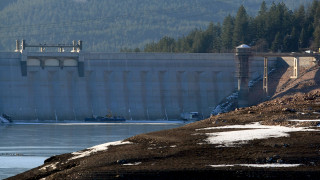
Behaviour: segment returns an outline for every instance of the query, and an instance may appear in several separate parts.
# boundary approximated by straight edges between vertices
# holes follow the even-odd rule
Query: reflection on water
[[[150,122],[144,121],[139,122],[135,121],[131,121],[127,123],[38,123],[40,122],[26,123],[22,122],[8,125],[0,125],[0,179],[6,178],[25,171],[31,168],[41,165],[45,159],[53,155],[54,155],[78,151],[92,146],[108,142],[121,140],[138,134],[172,128],[178,127],[185,124],[182,122],[174,122],[168,121],[167,123],[151,121]]]

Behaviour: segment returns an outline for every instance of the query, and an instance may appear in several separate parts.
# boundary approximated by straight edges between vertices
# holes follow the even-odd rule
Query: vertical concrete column
[[[164,119],[168,119],[168,117],[166,107],[167,90],[166,89],[164,79],[165,79],[164,77],[167,72],[165,71],[159,71],[158,74],[159,87],[160,93],[160,99],[161,111],[163,115]]]
[[[56,107],[55,118],[58,120],[70,120],[74,119],[72,107],[72,98],[69,93],[71,87],[70,85],[71,79],[70,75],[67,71],[63,70],[60,70],[58,74],[59,74],[59,83],[60,88],[57,90],[60,97],[57,108]],[[61,107],[61,103],[65,104],[63,105],[65,106]]]
[[[178,92],[179,84],[177,78],[177,72],[175,71],[168,71],[168,73],[166,77],[165,77],[167,82],[168,81],[167,85],[169,92],[168,96],[168,101],[169,105],[167,107],[167,111],[169,118],[174,119],[179,119],[180,117],[180,111],[179,96]]]
[[[112,71],[105,71],[103,77],[103,81],[104,85],[103,89],[104,95],[104,101],[106,114],[110,114],[112,111],[111,106],[112,102],[111,97],[113,96],[112,93],[112,85],[111,83]]]
[[[142,82],[141,75],[141,71],[137,70],[138,71],[132,71],[129,73],[128,82],[128,87],[129,91],[128,93],[129,105],[130,113],[129,113],[133,120],[134,119],[141,119],[141,115],[142,117],[144,113],[142,100],[142,96],[146,96],[141,93],[142,89]]]
[[[153,71],[146,71],[146,80],[145,78],[146,84],[146,88],[145,86],[146,92],[145,94],[146,98],[146,116],[148,120],[153,119],[158,119],[160,118],[158,114],[157,115],[159,109],[158,106],[159,104],[153,102],[157,100],[158,95],[154,90],[154,80],[155,72]]]
[[[75,107],[76,114],[78,119],[83,120],[84,118],[89,116],[92,115],[92,111],[91,106],[89,108],[88,99],[88,92],[87,77],[85,78],[77,76],[75,93],[77,98],[75,99],[76,103],[76,109]],[[89,72],[88,71],[86,75],[88,75],[91,73]]]
[[[184,73],[184,71],[179,71],[175,73],[177,74],[176,75],[177,83],[176,81],[177,86],[176,91],[177,95],[177,99],[179,110],[179,114],[183,113],[184,111],[183,95],[183,86],[182,77]]]
[[[110,100],[109,98],[110,105],[109,110],[110,108],[110,112],[107,112],[115,116],[126,116],[125,103],[124,104],[123,85],[122,79],[123,77],[123,72],[119,70],[114,70],[110,75],[110,80],[108,84],[109,87],[108,88],[110,95]]]
[[[263,91],[265,96],[268,96],[268,58],[266,57],[264,57],[264,67],[263,82]]]
[[[130,82],[130,73],[132,72],[128,71],[124,71],[123,74],[123,80],[122,78],[123,86],[123,93],[124,101],[125,107],[124,105],[125,111],[125,115],[127,118],[128,119],[132,119],[132,114],[131,110],[132,112],[130,105],[130,101],[129,96],[131,95],[129,95],[131,90],[129,90],[130,87],[132,82]]]
[[[141,71],[140,74],[141,89],[140,90],[141,104],[143,112],[140,116],[141,116],[141,119],[144,119],[148,120],[150,119],[149,115],[147,102],[148,96],[147,81],[148,71]]]
[[[16,40],[16,47],[15,52],[20,52],[20,44],[19,40]]]
[[[238,107],[244,107],[248,106],[248,92],[249,72],[249,58],[251,54],[250,47],[246,45],[241,45],[236,48],[236,58],[237,68],[238,88],[239,95],[238,102]]]
[[[204,117],[208,117],[210,114],[210,110],[208,102],[209,101],[207,92],[208,88],[208,76],[207,72],[205,72],[199,71],[199,79],[200,93],[201,105],[201,112],[199,113],[203,114]]]
[[[150,115],[151,115],[152,113],[153,117],[149,116],[153,119],[164,119],[165,117],[162,110],[163,105],[161,103],[161,97],[160,82],[159,78],[160,72],[158,71],[154,71],[153,73],[152,71],[150,86],[151,84],[151,94],[149,110],[148,110]]]
[[[190,109],[189,106],[191,102],[191,100],[189,98],[189,83],[190,83],[188,79],[188,72],[184,72],[180,75],[182,75],[181,79],[182,83],[182,93],[183,107],[183,111],[181,112],[189,112],[191,111],[191,107]]]
[[[123,116],[128,119],[129,119],[128,115],[128,111],[127,107],[128,105],[126,101],[127,98],[125,93],[126,91],[126,78],[127,71],[123,71],[119,69],[120,70],[114,71],[113,82],[114,82],[112,88],[113,86],[113,93],[114,97],[112,99],[112,114],[115,116]]]
[[[76,107],[74,102],[75,98],[75,96],[74,92],[76,87],[75,86],[75,76],[76,76],[74,71],[68,71],[66,72],[67,80],[67,85],[66,83],[67,89],[67,96],[69,108],[68,113],[66,116],[69,120],[77,120],[77,115],[75,107]]]
[[[293,76],[290,77],[293,79],[294,79],[298,78],[299,74],[299,57],[294,57],[293,70]]]
[[[56,117],[54,116],[55,110],[55,99],[58,97],[55,97],[54,84],[56,80],[55,79],[56,73],[58,72],[54,71],[48,71],[48,91],[49,95],[47,104],[49,105],[48,109],[50,113],[48,115],[50,120],[52,120]]]
[[[34,120],[39,119],[38,116],[38,111],[36,103],[36,95],[38,90],[37,90],[39,86],[39,72],[37,71],[31,71],[29,72],[28,81],[28,91],[27,102],[28,106],[27,106],[25,111],[26,113],[26,118]]]
[[[84,61],[84,57],[83,53],[79,53],[78,56],[78,73],[79,77],[84,77],[85,73]]]
[[[48,71],[46,70],[42,70],[42,68],[39,72],[39,76],[40,76],[38,83],[38,88],[36,91],[36,99],[38,119],[42,120],[46,120],[50,118],[46,115],[50,114],[49,111],[50,107],[47,105],[50,103],[45,103],[49,101],[48,84]],[[55,92],[58,93],[60,92]]]
[[[212,90],[213,96],[213,101],[217,103],[216,106],[219,103],[221,98],[223,98],[220,93],[221,86],[220,83],[221,85],[221,80],[218,78],[221,77],[221,72],[219,71],[215,71],[213,72],[212,73],[212,80],[213,92]]]
[[[21,55],[21,59],[20,63],[21,71],[22,76],[27,76],[27,53],[26,51],[22,51]]]
[[[86,83],[85,81],[86,85],[85,86],[86,92],[85,97],[86,95],[86,101],[87,107],[91,115],[98,115],[97,112],[94,111],[94,105],[93,107],[94,99],[93,101],[94,95],[94,87],[95,89],[94,76],[93,71],[87,71],[86,75],[85,79],[86,77]]]
[[[102,78],[102,71],[101,71],[97,69],[93,71],[92,72],[90,75],[89,82],[89,86],[91,94],[91,102],[93,111],[95,114],[96,115],[102,116],[106,115],[106,111],[104,110],[103,105],[104,93],[102,93],[103,85]]]

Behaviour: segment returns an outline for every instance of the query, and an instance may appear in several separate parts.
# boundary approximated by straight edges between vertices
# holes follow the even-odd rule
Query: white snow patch
[[[116,142],[111,142],[95,146],[92,147],[87,149],[88,150],[82,151],[74,152],[71,154],[76,155],[70,159],[68,160],[72,160],[88,156],[94,153],[101,151],[107,150],[109,147],[110,146],[117,146],[121,145],[132,144],[132,142],[124,141],[126,142],[120,141],[114,141]]]
[[[233,100],[238,98],[238,92],[236,92],[230,95],[231,96],[226,97],[226,102],[223,103],[216,106],[213,110],[211,114],[216,115],[222,113],[224,113],[230,111],[231,108],[233,104]]]
[[[289,136],[288,132],[310,131],[317,131],[319,130],[304,128],[306,127],[294,127],[276,126],[272,126],[262,125],[259,123],[255,123],[253,124],[241,125],[237,125],[217,127],[205,128],[201,129],[197,129],[197,131],[205,130],[224,129],[246,129],[244,130],[237,130],[220,132],[210,133],[204,133],[209,137],[205,140],[210,144],[217,144],[222,145],[226,147],[230,147],[239,145],[244,144],[251,140],[260,139],[276,138],[283,137],[287,137]]]
[[[219,167],[233,167],[236,165],[232,165],[223,164],[219,165],[210,165],[208,166],[216,168]]]
[[[318,120],[289,120],[287,121],[294,122],[320,122],[319,118]]]
[[[170,148],[176,148],[178,146],[176,145],[171,145]]]
[[[57,162],[55,163],[53,163],[45,166],[40,169],[42,171],[46,171],[49,167],[50,169],[48,170],[54,170],[58,167],[55,166],[59,163]]]
[[[140,162],[134,162],[136,163],[132,163],[122,164],[125,166],[133,166],[140,165],[142,163]]]
[[[248,167],[265,168],[284,168],[297,167],[302,165],[300,164],[235,164],[231,165],[223,164],[221,165],[209,165],[209,166],[214,168],[223,167],[228,167],[241,166]]]
[[[292,167],[297,167],[302,165],[300,164],[240,164],[240,166],[252,167],[271,168],[278,168],[283,167],[281,168]]]

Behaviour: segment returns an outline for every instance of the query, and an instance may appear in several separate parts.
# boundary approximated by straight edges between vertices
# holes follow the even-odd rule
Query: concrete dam
[[[237,88],[235,54],[231,53],[223,54],[191,54],[157,53],[101,53],[79,52],[23,52],[0,52],[0,113],[9,114],[15,120],[82,120],[93,115],[102,116],[109,114],[116,116],[123,116],[127,119],[141,120],[168,119],[179,119],[182,112],[197,112],[205,118],[210,116],[212,109]],[[253,57],[250,62],[250,80],[263,75],[263,58]],[[276,60],[270,60],[269,67],[273,66]]]

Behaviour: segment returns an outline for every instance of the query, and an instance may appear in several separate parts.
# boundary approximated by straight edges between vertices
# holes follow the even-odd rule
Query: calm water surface
[[[164,121],[160,122],[148,121],[128,121],[125,123],[71,123],[66,122],[60,123],[42,123],[36,122],[32,123],[28,122],[28,123],[21,122],[8,125],[0,124],[0,180],[17,174],[38,166],[43,164],[43,161],[49,157],[54,155],[78,151],[92,146],[108,142],[121,140],[138,134],[183,126],[185,123],[177,121]]]

